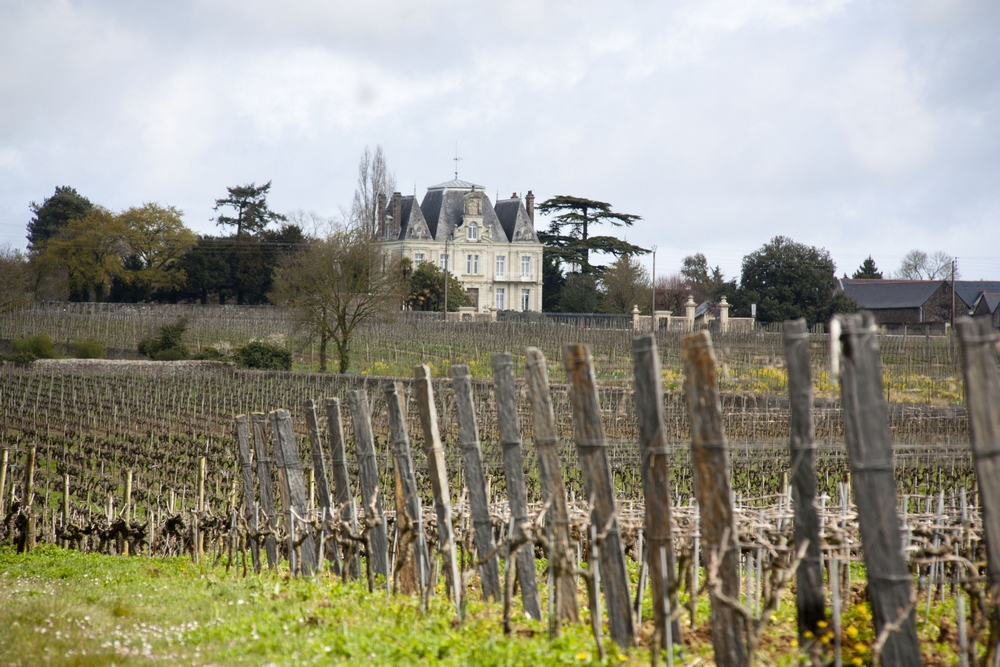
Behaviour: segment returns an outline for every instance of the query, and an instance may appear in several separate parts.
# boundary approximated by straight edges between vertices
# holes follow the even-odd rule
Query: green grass
[[[558,641],[549,643],[545,625],[529,620],[518,609],[514,638],[503,637],[501,606],[470,600],[465,622],[459,627],[443,594],[434,597],[429,615],[422,614],[416,598],[386,596],[384,592],[369,593],[363,584],[346,584],[325,575],[314,581],[267,575],[242,577],[221,567],[196,566],[187,558],[133,558],[85,554],[44,545],[29,555],[17,555],[8,548],[0,549],[0,647],[0,665],[225,664],[327,664],[332,663],[525,665],[596,664],[594,644],[586,625],[570,626]],[[625,662],[608,640],[609,665]],[[637,663],[639,652],[633,651],[633,664],[648,664],[648,657]]]
[[[343,584],[326,574],[314,580],[290,579],[284,574],[242,577],[235,569],[194,564],[187,558],[122,557],[87,554],[44,545],[29,555],[18,555],[6,546],[0,550],[0,665],[251,664],[256,665],[351,664],[599,665],[585,609],[581,624],[566,626],[561,638],[549,643],[546,625],[526,618],[517,603],[514,637],[503,636],[501,605],[482,603],[472,589],[464,623],[458,626],[441,584],[427,615],[421,612],[416,598],[368,592],[364,583]],[[845,601],[842,627],[844,665],[869,665],[873,636],[870,607],[863,599],[864,566],[852,564],[852,600]],[[958,665],[953,597],[943,602],[935,602],[926,618],[922,601],[916,618],[926,665]],[[764,636],[757,664],[781,666],[800,665],[793,594],[787,592]],[[713,665],[709,626],[709,604],[705,595],[699,598],[696,627],[692,630],[686,615],[681,617],[688,661],[697,655],[703,665]],[[623,655],[604,633],[609,665],[649,665],[651,599],[647,589],[639,647]],[[546,597],[544,570],[539,570],[543,608]],[[637,571],[629,560],[634,589]],[[586,597],[582,590],[577,600],[584,608]],[[830,648],[832,634],[823,641]]]

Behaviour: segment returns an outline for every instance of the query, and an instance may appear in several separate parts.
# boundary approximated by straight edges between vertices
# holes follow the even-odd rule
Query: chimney
[[[392,217],[393,221],[392,226],[392,239],[396,240],[399,236],[401,224],[401,192],[393,192],[392,209]]]
[[[382,238],[386,235],[385,222],[386,209],[387,199],[385,194],[380,192],[377,198],[377,208],[376,231],[378,237]]]
[[[526,208],[529,219],[533,226],[534,220],[534,202],[535,198],[532,191],[530,189],[526,196]]]

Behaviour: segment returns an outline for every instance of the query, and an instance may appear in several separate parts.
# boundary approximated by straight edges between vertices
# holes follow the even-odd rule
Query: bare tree
[[[319,339],[321,372],[326,370],[327,350],[330,341],[336,346],[340,373],[348,371],[350,360],[350,343],[358,327],[364,323],[389,317],[399,308],[403,294],[404,281],[398,263],[387,261],[379,241],[361,229],[337,230],[325,239],[315,242],[278,271],[271,297],[274,302],[290,308],[298,325]]]
[[[4,289],[0,291],[0,312],[5,312],[26,306],[31,302],[29,265],[26,257],[17,249],[12,247],[8,244],[0,245],[0,284],[4,285]]]
[[[899,268],[896,273],[896,277],[900,279],[921,280],[939,280],[951,277],[953,257],[942,251],[936,251],[930,255],[920,250],[915,249],[910,251],[904,256]],[[956,269],[955,278],[960,276]]]
[[[350,213],[350,224],[374,236],[378,229],[378,201],[380,195],[390,198],[396,187],[395,176],[389,172],[387,161],[382,146],[378,145],[373,154],[366,145],[358,166],[358,178]]]

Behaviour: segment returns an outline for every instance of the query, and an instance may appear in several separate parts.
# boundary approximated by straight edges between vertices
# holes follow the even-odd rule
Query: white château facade
[[[459,180],[452,180],[429,188],[418,207],[415,196],[404,196],[397,191],[388,202],[383,196],[378,203],[379,237],[392,258],[409,258],[415,267],[424,261],[432,262],[443,269],[448,267],[470,295],[476,312],[486,313],[492,310],[542,311],[542,246],[533,227],[534,195],[529,191],[524,201],[515,195],[492,204],[482,186]]]

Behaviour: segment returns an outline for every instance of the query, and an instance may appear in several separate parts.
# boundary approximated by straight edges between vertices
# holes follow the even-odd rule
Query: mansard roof
[[[508,242],[538,242],[532,223],[522,200],[518,197],[511,198],[497,201],[495,208],[496,213]]]
[[[448,239],[450,234],[462,226],[464,210],[464,199],[474,191],[483,199],[482,214],[483,224],[490,229],[492,242],[505,242],[507,239],[493,206],[484,190],[480,186],[462,181],[448,181],[450,182],[429,188],[420,206],[423,215],[434,240],[442,242]],[[463,184],[453,186],[452,183]]]
[[[401,202],[401,218],[399,239],[418,239],[423,240],[431,238],[429,228],[420,208],[416,203],[416,197],[411,195],[402,197]]]

